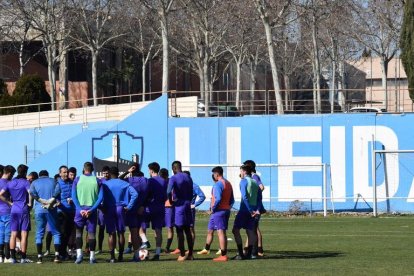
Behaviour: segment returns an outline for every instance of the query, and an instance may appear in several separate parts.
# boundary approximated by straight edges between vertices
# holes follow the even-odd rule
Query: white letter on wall
[[[318,183],[313,186],[294,186],[293,179],[293,172],[315,172],[322,171],[322,167],[317,165],[321,163],[321,157],[315,157],[293,156],[293,142],[321,142],[321,127],[316,126],[314,127],[278,127],[278,162],[279,166],[278,171],[278,195],[279,201],[291,201],[296,199],[300,199],[306,201],[312,199],[317,201],[321,201],[322,193],[322,183]],[[292,165],[292,163],[299,166],[283,166],[286,165]]]
[[[372,173],[371,166],[369,166],[369,161],[371,157],[369,155],[370,143],[374,135],[376,142],[379,142],[383,144],[386,150],[398,150],[398,138],[392,129],[384,126],[355,126],[353,129],[353,148],[354,190],[354,196],[361,194],[364,198],[372,200],[373,194],[372,183],[370,187],[369,177]],[[393,197],[398,190],[399,182],[399,159],[398,154],[385,154],[386,159],[388,182],[388,196]],[[385,201],[386,191],[385,180],[381,183],[377,183],[377,196],[378,202]],[[380,155],[377,153],[377,165],[380,159]]]
[[[176,128],[175,129],[175,160],[181,161],[183,165],[183,170],[188,170],[191,168],[187,167],[190,163],[190,132],[188,127],[178,127]]]
[[[229,181],[232,184],[235,200],[240,200],[240,190],[239,186],[240,178],[239,179],[241,160],[241,127],[228,127],[226,130],[226,149],[227,147],[226,156],[226,162],[229,167],[227,167],[227,175],[225,176]]]
[[[345,131],[345,127],[341,126],[335,126],[330,128],[330,163],[331,169],[332,186],[333,202],[345,202],[346,192],[346,156]]]

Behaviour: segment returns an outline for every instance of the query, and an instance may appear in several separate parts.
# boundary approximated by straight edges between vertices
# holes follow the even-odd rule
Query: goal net
[[[412,208],[414,201],[414,150],[390,150],[382,149],[380,150],[373,150],[372,159],[372,173],[373,215],[376,216],[381,213],[395,214],[404,213],[412,213],[414,209]]]

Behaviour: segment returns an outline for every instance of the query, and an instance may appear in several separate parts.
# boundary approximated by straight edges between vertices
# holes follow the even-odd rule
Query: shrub
[[[15,105],[22,105],[44,103],[50,103],[51,101],[50,95],[47,93],[44,80],[37,75],[23,75],[16,83],[16,87],[13,94]],[[19,107],[16,111],[20,113],[29,112],[35,112],[39,111],[38,106],[29,106],[25,107]],[[50,110],[51,106],[49,105],[40,105],[40,111],[45,111]]]

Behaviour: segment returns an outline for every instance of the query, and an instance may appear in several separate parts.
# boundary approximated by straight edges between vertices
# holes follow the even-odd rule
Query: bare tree
[[[150,61],[156,57],[161,49],[159,41],[160,41],[159,36],[160,27],[154,22],[153,11],[147,8],[147,6],[142,4],[141,0],[131,0],[131,6],[128,13],[129,17],[128,24],[128,34],[126,37],[126,45],[139,53],[141,57],[142,93],[142,101],[145,101],[146,95],[146,67]]]
[[[382,86],[384,93],[384,108],[388,109],[387,78],[389,61],[396,55],[399,50],[399,44],[398,44],[402,22],[403,5],[403,1],[396,1],[378,0],[365,2],[361,1],[353,0],[351,6],[353,14],[354,23],[347,28],[347,34],[355,39],[365,47],[369,49],[378,56],[381,60]]]
[[[20,0],[10,2],[10,9],[15,11],[18,16],[20,17],[22,22],[26,22],[34,32],[35,34],[40,35],[45,51],[46,57],[48,64],[48,74],[52,105],[52,110],[55,110],[56,94],[56,76],[60,58],[59,43],[69,35],[68,28],[61,28],[66,23],[66,13],[68,6],[67,0],[50,1],[34,0]]]
[[[327,59],[325,62],[325,66],[329,68],[330,98],[331,113],[333,113],[336,99],[343,112],[346,107],[345,98],[345,94],[341,88],[345,88],[343,82],[344,76],[345,62],[348,63],[356,58],[359,50],[359,46],[353,38],[344,34],[352,23],[351,24],[352,18],[349,7],[350,5],[349,0],[337,0],[327,2],[326,5],[327,15],[323,22],[320,30],[321,42],[321,48]]]
[[[170,49],[169,40],[169,15],[175,0],[141,0],[144,4],[156,14],[160,25],[161,30],[162,44],[162,50],[163,54],[162,61],[163,66],[162,75],[162,90],[164,93],[169,91],[169,53]]]
[[[174,27],[176,28],[175,33],[180,35],[175,41],[173,48],[179,55],[192,65],[192,67],[198,75],[200,79],[200,94],[204,102],[206,113],[204,114],[208,117],[209,103],[213,83],[218,75],[218,65],[227,51],[223,44],[223,40],[228,28],[229,21],[226,15],[228,5],[230,5],[232,1],[204,0],[178,0],[180,12],[176,14],[178,23]]]
[[[0,8],[4,11],[4,15],[2,18],[2,26],[4,38],[12,42],[11,45],[12,51],[18,53],[19,67],[19,76],[23,76],[25,68],[32,58],[43,51],[43,47],[41,47],[34,52],[30,52],[27,48],[32,42],[40,39],[40,33],[34,32],[31,26],[31,21],[22,14],[20,10],[16,9],[11,5],[4,2],[0,2]]]
[[[278,35],[275,41],[276,50],[276,56],[279,62],[278,63],[280,67],[280,73],[282,74],[285,91],[284,92],[284,103],[285,111],[293,110],[294,106],[291,93],[292,85],[292,75],[300,70],[303,73],[307,64],[307,59],[305,58],[303,53],[304,49],[301,42],[299,33],[300,33],[298,25],[293,23],[298,23],[293,21],[292,24],[288,25],[277,30]]]
[[[264,54],[263,54],[265,46],[261,41],[257,41],[255,45],[250,45],[247,51],[247,63],[249,70],[249,83],[250,97],[249,95],[250,101],[250,111],[251,115],[254,111],[255,101],[255,94],[257,81],[256,79],[257,69],[259,65],[264,59]]]
[[[93,103],[95,107],[98,103],[98,87],[97,76],[98,58],[101,51],[108,45],[116,39],[125,35],[125,32],[122,18],[124,14],[123,6],[124,2],[120,0],[109,0],[105,1],[97,0],[71,0],[72,4],[75,8],[78,15],[76,19],[79,28],[79,32],[74,32],[71,36],[82,48],[86,49],[90,52],[92,60],[92,85]]]
[[[321,89],[322,75],[322,64],[321,41],[320,29],[323,28],[324,23],[327,16],[328,15],[327,4],[325,0],[309,0],[304,2],[299,6],[303,12],[301,23],[302,23],[301,30],[303,34],[302,37],[304,43],[307,47],[309,57],[310,57],[312,68],[313,97],[314,114],[322,113]]]
[[[250,0],[244,0],[233,3],[230,16],[231,24],[229,24],[229,29],[226,33],[224,42],[227,50],[231,55],[236,66],[236,96],[235,105],[238,110],[240,107],[241,74],[243,64],[245,64],[247,59],[250,58],[249,51],[252,47],[256,49],[255,46],[259,44],[260,37],[256,17],[254,6]],[[252,61],[250,69],[254,70],[254,63]],[[257,60],[254,56],[251,61]]]
[[[291,8],[293,0],[274,1],[262,0],[253,0],[264,27],[267,44],[269,60],[271,66],[272,76],[278,114],[284,114],[282,99],[280,91],[280,84],[278,76],[278,68],[275,57],[275,52],[273,40],[274,38],[274,29],[279,28],[290,23],[297,18],[292,17]]]

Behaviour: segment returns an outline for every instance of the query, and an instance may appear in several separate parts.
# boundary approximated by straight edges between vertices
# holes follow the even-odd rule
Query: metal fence
[[[25,105],[0,107],[0,122],[1,128],[11,129],[51,124],[78,123],[85,123],[102,120],[120,120],[163,94],[159,92],[151,92],[144,95],[141,93],[97,98],[99,106],[89,106],[93,103],[93,99],[81,99],[53,103],[59,111],[41,111],[50,109],[52,103],[32,104]],[[333,92],[329,90],[320,90],[320,104],[316,103],[314,99],[315,94],[313,90],[280,90],[284,114],[301,114],[353,112],[355,107],[369,107],[381,109],[387,106],[387,112],[414,112],[413,101],[409,98],[408,89],[399,88],[398,90],[389,90],[387,104],[383,101],[385,95],[383,90],[366,89],[352,89]],[[252,115],[258,115],[277,114],[277,108],[275,92],[271,90],[249,90],[233,91],[228,90],[224,91],[213,91],[208,94],[208,111],[205,105],[206,101],[199,91],[168,91],[169,105],[169,115],[175,117],[226,117]],[[64,106],[80,106],[80,108],[65,109]],[[5,118],[5,114],[15,114],[10,117]],[[319,105],[319,110],[315,109],[315,105]],[[32,115],[37,112],[37,118]],[[367,110],[358,110],[362,112]],[[147,99],[146,103],[143,99]]]
[[[383,89],[351,89],[334,91],[327,89],[321,89],[319,97],[315,95],[315,91],[311,89],[304,89],[280,90],[282,108],[284,114],[304,114],[327,113],[362,112],[362,109],[355,110],[354,107],[368,107],[392,113],[410,112],[414,112],[414,105],[409,96],[408,89],[399,88],[397,89],[389,89],[386,97]],[[199,117],[225,117],[251,115],[259,115],[278,114],[275,91],[271,90],[241,90],[241,91],[229,90],[208,92],[208,100],[209,109],[207,113],[205,103],[206,99],[202,97],[199,91],[172,91],[169,96],[174,99],[190,95],[198,97],[197,113]],[[321,98],[319,103],[314,99]]]

